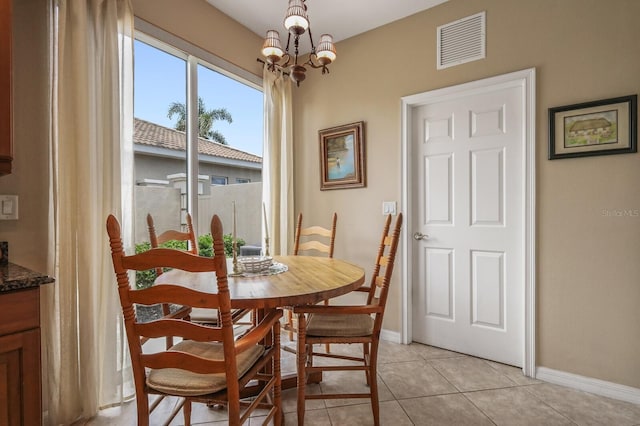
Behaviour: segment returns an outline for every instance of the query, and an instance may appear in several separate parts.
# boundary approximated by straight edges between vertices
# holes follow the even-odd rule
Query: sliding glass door
[[[152,214],[157,230],[185,228],[187,212],[191,213],[197,233],[201,235],[209,233],[209,222],[214,213],[222,218],[224,229],[230,231],[232,226],[232,204],[236,203],[238,236],[248,243],[258,244],[261,239],[261,202],[262,180],[263,98],[258,81],[234,74],[232,66],[224,68],[224,62],[205,52],[156,28],[145,26],[146,32],[137,32],[134,50],[135,65],[134,122],[135,228],[135,244],[144,244],[149,241],[145,215]]]

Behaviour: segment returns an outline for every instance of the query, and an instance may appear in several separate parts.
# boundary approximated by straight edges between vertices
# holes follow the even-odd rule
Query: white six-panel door
[[[520,87],[497,88],[412,108],[411,127],[413,154],[412,160],[415,224],[408,237],[417,239],[413,242],[412,335],[416,341],[518,366],[523,366],[524,336],[524,182],[525,176],[523,95]]]

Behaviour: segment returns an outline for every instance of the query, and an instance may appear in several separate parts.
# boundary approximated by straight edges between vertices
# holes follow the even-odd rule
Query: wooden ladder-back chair
[[[375,265],[369,286],[364,286],[355,291],[368,292],[366,305],[350,306],[329,306],[315,305],[297,306],[292,309],[298,318],[297,370],[298,378],[297,409],[299,426],[304,424],[305,408],[305,399],[316,399],[370,398],[375,426],[379,424],[379,406],[377,382],[377,361],[380,332],[402,224],[403,216],[399,213],[391,233],[389,232],[392,219],[391,215],[387,216],[377,254]],[[306,395],[305,390],[308,374],[326,371],[344,371],[347,370],[365,371],[366,382],[369,386],[370,393],[316,394]],[[351,356],[329,353],[313,352],[313,344],[362,344],[363,352],[362,357]],[[358,361],[359,364],[322,365],[314,366],[313,356],[321,356],[341,360]]]
[[[299,213],[296,226],[293,255],[311,255],[324,254],[329,258],[333,258],[337,219],[337,213],[333,212],[331,228],[327,228],[319,226],[312,226],[304,228],[302,226],[303,214]],[[287,315],[285,327],[288,331],[289,340],[292,341],[294,333],[293,318],[292,310],[287,310]],[[325,299],[324,304],[329,306],[329,301]],[[329,352],[330,347],[326,344],[326,351]]]
[[[154,221],[151,214],[147,214],[147,223],[151,247],[157,248],[166,243],[173,241],[182,242],[187,242],[186,250],[191,253],[195,254],[199,254],[199,250],[192,222],[192,216],[187,211],[186,216],[186,231],[170,230],[166,230],[158,235],[155,229]],[[190,308],[188,314],[192,321],[207,324],[216,324],[218,321],[218,314],[215,310],[206,309]],[[234,323],[239,323],[240,319],[251,311],[238,309],[232,311],[232,318]],[[170,306],[163,304],[162,309],[165,316],[170,314]],[[157,277],[163,273],[163,268],[156,268]],[[214,255],[220,255],[224,257],[224,246],[219,254],[214,251]],[[172,341],[168,339],[167,346],[172,346]],[[252,325],[252,322],[243,322],[242,324]],[[177,315],[185,311],[179,309]]]
[[[180,250],[157,248],[138,254],[127,256],[123,251],[119,222],[111,214],[106,223],[125,324],[135,383],[139,426],[149,426],[149,395],[172,396],[183,398],[170,415],[169,423],[182,407],[186,426],[190,424],[192,401],[228,406],[229,425],[239,425],[245,422],[256,408],[268,408],[265,424],[272,420],[278,425],[282,422],[279,336],[281,312],[273,309],[251,330],[236,340],[231,319],[231,302],[227,278],[225,256],[203,257]],[[183,270],[189,273],[213,272],[211,292],[196,291],[180,284],[160,284],[136,291],[131,287],[128,272],[150,270],[159,267],[166,267]],[[220,326],[198,324],[183,318],[162,318],[148,322],[138,322],[133,304],[151,305],[159,303],[169,303],[220,310]],[[143,353],[141,337],[157,338],[169,335],[180,337],[181,341],[171,348],[154,353]],[[218,217],[213,215],[211,226],[216,252],[223,250],[222,225]],[[257,394],[256,399],[240,401],[246,396],[246,387],[250,384]]]

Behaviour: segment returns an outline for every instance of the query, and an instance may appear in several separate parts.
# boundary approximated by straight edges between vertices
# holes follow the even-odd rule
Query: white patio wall
[[[213,214],[217,214],[221,219],[225,234],[232,233],[232,201],[236,202],[237,228],[237,237],[245,240],[246,244],[261,245],[262,201],[262,182],[236,184],[210,187],[210,195],[203,195],[198,197],[198,223],[194,224],[197,236],[209,233],[210,221]],[[176,188],[145,186],[136,186],[135,195],[136,199],[135,222],[135,240],[137,244],[149,240],[146,219],[148,213],[152,213],[156,230],[160,232],[167,229],[180,229],[184,221],[181,217],[180,202],[180,190]]]

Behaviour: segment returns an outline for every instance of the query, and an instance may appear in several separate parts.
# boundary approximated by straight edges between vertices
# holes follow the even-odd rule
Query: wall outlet
[[[0,195],[0,220],[18,220],[18,195]]]
[[[396,202],[394,201],[383,201],[382,206],[382,213],[383,215],[387,215],[391,214],[392,215],[396,215]]]

